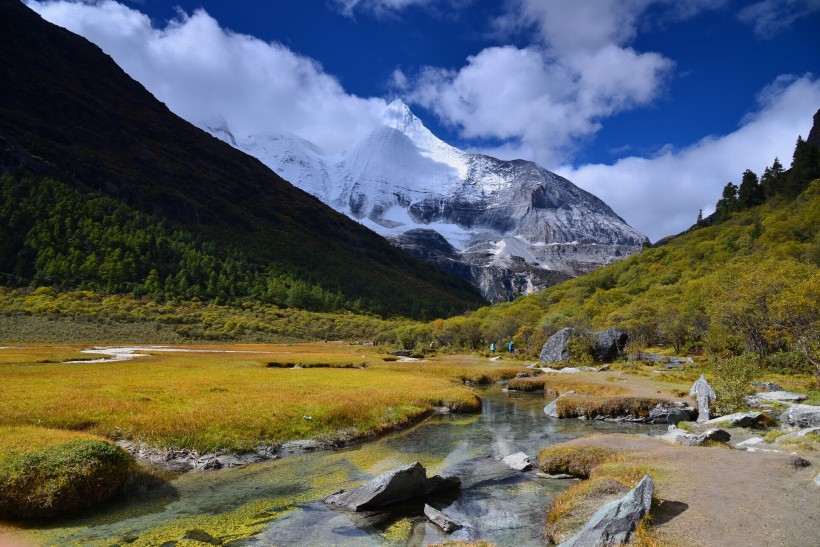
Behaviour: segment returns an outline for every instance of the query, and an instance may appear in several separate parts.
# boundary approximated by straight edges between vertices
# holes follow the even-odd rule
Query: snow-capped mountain
[[[565,179],[527,160],[504,161],[483,155],[467,153],[449,145],[432,134],[402,101],[393,101],[383,113],[384,124],[348,150],[332,155],[298,136],[277,134],[235,137],[223,122],[204,127],[213,135],[254,156],[290,182],[412,252],[474,282],[490,301],[500,301],[542,289],[570,276],[578,275],[639,251],[646,237],[632,228],[602,201]]]

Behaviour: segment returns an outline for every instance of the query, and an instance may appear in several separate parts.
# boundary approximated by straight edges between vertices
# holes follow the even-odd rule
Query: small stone
[[[785,434],[781,436],[776,439],[776,443],[780,443],[786,440],[793,439],[801,438],[809,434],[816,433],[820,433],[820,427],[811,427],[809,428],[805,428],[801,430]]]
[[[450,518],[442,512],[434,508],[429,505],[425,504],[424,509],[424,513],[428,520],[437,526],[447,534],[451,533],[464,527]]]
[[[791,456],[788,462],[792,467],[797,468],[801,468],[808,467],[812,465],[810,461],[804,459],[798,456]]]
[[[716,428],[712,428],[704,432],[700,437],[702,437],[703,441],[728,442],[731,438],[730,434],[724,430]]]
[[[520,452],[506,456],[501,461],[513,469],[524,472],[532,468],[533,466],[527,454],[523,452]]]

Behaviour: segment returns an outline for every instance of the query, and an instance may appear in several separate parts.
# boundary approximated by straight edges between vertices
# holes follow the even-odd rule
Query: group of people
[[[507,348],[509,353],[513,353],[514,347],[514,345],[512,341],[511,341],[507,344]],[[496,349],[496,345],[493,341],[490,346],[491,353],[495,353]]]

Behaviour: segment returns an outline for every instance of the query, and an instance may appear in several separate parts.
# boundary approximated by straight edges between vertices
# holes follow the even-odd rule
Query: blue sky
[[[708,213],[728,180],[737,182],[746,167],[759,172],[777,156],[788,166],[797,134],[807,135],[813,114],[820,106],[820,0],[513,0],[492,2],[475,0],[311,0],[280,2],[252,0],[35,2],[25,1],[48,19],[91,39],[179,115],[197,124],[223,120],[237,133],[291,132],[311,140],[328,150],[341,149],[373,128],[386,101],[402,97],[433,132],[455,146],[508,159],[519,157],[536,161],[604,199],[626,220],[654,240],[689,227],[702,207]]]

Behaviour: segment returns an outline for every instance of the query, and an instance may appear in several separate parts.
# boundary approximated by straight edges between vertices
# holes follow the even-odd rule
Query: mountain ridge
[[[384,122],[363,139],[337,154],[327,154],[310,142],[293,135],[252,135],[236,138],[227,127],[206,127],[212,134],[253,155],[299,187],[409,251],[430,261],[432,253],[422,250],[423,241],[433,241],[418,230],[430,230],[443,237],[455,249],[457,257],[447,256],[447,261],[458,260],[467,268],[457,268],[492,301],[509,300],[522,293],[527,294],[560,280],[579,275],[624,256],[639,252],[647,238],[632,228],[603,201],[535,163],[523,160],[507,161],[459,150],[435,137],[401,100],[395,100],[383,111]],[[439,265],[444,257],[433,250],[433,262]],[[499,253],[508,259],[499,261]]]
[[[362,311],[430,317],[453,314],[484,302],[470,286],[396,250],[383,239],[327,207],[321,201],[286,182],[258,160],[227,145],[178,117],[123,71],[94,44],[44,20],[20,2],[0,3],[0,77],[5,82],[0,88],[0,171],[13,174],[21,185],[31,176],[53,176],[86,196],[105,195],[141,213],[168,220],[223,249],[238,249],[262,270],[273,266],[294,281],[301,280],[337,294],[349,303],[358,302]],[[15,269],[25,234],[10,233],[18,243],[3,244],[3,270]],[[140,268],[133,283],[144,283],[148,272]],[[31,277],[35,264],[26,264],[22,269]]]

